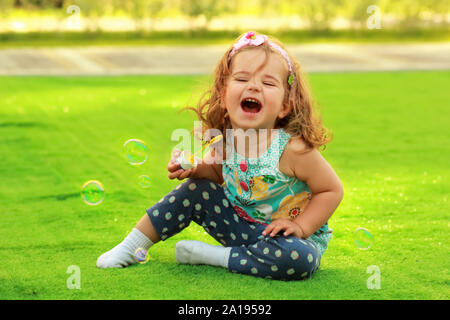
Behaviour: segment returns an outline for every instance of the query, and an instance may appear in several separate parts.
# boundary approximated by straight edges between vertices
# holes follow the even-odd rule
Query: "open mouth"
[[[242,107],[243,111],[251,113],[257,113],[261,110],[262,106],[260,102],[258,100],[251,98],[247,98],[241,101],[241,109]]]

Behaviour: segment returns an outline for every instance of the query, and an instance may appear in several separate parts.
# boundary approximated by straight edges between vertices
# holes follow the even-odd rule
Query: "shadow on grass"
[[[42,200],[49,200],[64,201],[68,199],[81,197],[80,193],[78,192],[76,193],[70,193],[58,194],[41,196],[28,199],[29,200],[33,200],[37,201]]]
[[[64,201],[70,199],[77,198],[81,197],[81,189],[80,192],[65,193],[45,195],[36,197],[26,199],[32,201],[49,200]],[[112,200],[119,201],[117,202],[131,203],[135,200],[132,199],[133,194],[128,192],[129,193],[125,192],[120,191],[113,193],[109,193],[108,197]]]
[[[0,128],[14,127],[17,128],[24,128],[43,127],[49,127],[48,124],[37,122],[1,122],[0,124]]]

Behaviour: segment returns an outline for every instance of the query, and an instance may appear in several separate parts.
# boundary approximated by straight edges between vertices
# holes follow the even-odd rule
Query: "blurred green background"
[[[340,0],[224,1],[202,0],[98,0],[0,0],[0,299],[412,299],[449,299],[448,240],[449,148],[448,144],[450,60],[449,0]],[[199,226],[193,224],[182,233],[151,249],[152,262],[120,270],[99,270],[95,264],[97,257],[114,246],[126,236],[146,209],[179,183],[167,179],[166,164],[175,142],[170,139],[173,129],[193,127],[193,114],[177,114],[182,105],[195,105],[200,94],[210,82],[213,65],[235,37],[248,29],[276,36],[294,53],[310,76],[313,94],[323,113],[325,123],[336,135],[324,154],[344,183],[345,198],[329,222],[335,233],[317,275],[309,281],[281,282],[234,274],[220,267],[177,265],[174,256],[175,242],[182,239],[194,239],[216,244]],[[150,144],[150,158],[144,167],[129,166],[124,159],[122,145],[129,138],[141,138]],[[105,185],[106,199],[100,206],[87,206],[80,198],[81,186],[90,179],[97,179]],[[353,231],[360,226],[369,229],[375,240],[370,250],[359,250],[354,244]],[[374,265],[381,268],[381,288],[375,291],[367,286],[367,268]],[[81,291],[67,287],[68,269],[72,264],[81,267]],[[150,189],[142,189],[136,180],[140,174],[148,174],[152,182]]]
[[[179,43],[184,38],[188,44],[194,38],[209,43],[227,42],[246,30],[258,30],[277,36],[284,42],[341,40],[346,41],[400,41],[411,40],[432,41],[449,39],[449,3],[445,0],[333,0],[282,0],[278,1],[260,0],[239,1],[235,0],[123,0],[101,0],[95,1],[81,0],[0,0],[0,41],[3,46],[28,41],[29,45],[42,42],[49,44],[93,41],[111,43],[128,43],[133,40],[137,43]],[[378,17],[383,19],[378,28],[368,26]]]

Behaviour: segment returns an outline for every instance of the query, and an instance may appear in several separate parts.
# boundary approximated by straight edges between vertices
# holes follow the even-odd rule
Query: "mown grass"
[[[142,32],[41,32],[17,33],[0,33],[0,48],[79,46],[130,46],[153,45],[205,45],[228,44],[244,32],[249,30],[235,31],[186,30],[188,31],[164,31]],[[331,42],[342,43],[387,43],[435,42],[450,41],[450,33],[448,29],[431,28],[433,29],[417,29],[405,30],[401,29],[347,30],[294,30],[282,31],[254,30],[264,34],[268,34],[276,37],[284,43],[291,44]]]
[[[179,182],[168,180],[165,168],[171,149],[177,142],[171,141],[171,132],[177,128],[191,128],[194,117],[188,113],[176,113],[181,106],[194,103],[207,82],[207,76],[42,77],[0,77],[0,299],[353,299],[449,299],[448,249],[449,207],[449,115],[448,111],[450,71],[436,72],[324,73],[309,75],[314,93],[321,106],[325,124],[334,130],[334,140],[323,153],[343,181],[345,192],[344,200],[330,220],[334,235],[317,274],[310,280],[299,282],[274,281],[230,273],[224,269],[207,266],[177,265],[174,256],[174,245],[180,239],[195,239],[212,243],[217,243],[194,224],[176,236],[150,249],[151,259],[147,264],[121,269],[98,269],[95,264],[97,257],[123,239],[147,208],[173,188]],[[138,138],[147,142],[150,152],[149,160],[142,166],[129,166],[122,152],[122,144],[129,138]],[[97,206],[88,206],[80,198],[80,187],[89,179],[101,180],[105,188],[105,201]],[[352,233],[359,226],[369,229],[374,237],[374,244],[366,251],[357,250]],[[68,289],[66,282],[70,275],[66,271],[73,264],[81,269],[81,289]],[[377,265],[381,273],[381,288],[369,290],[367,267]],[[140,188],[137,178],[140,174],[147,174],[153,182],[149,189]]]

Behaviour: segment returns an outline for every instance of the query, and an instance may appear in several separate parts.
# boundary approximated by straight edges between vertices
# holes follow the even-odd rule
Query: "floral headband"
[[[266,42],[274,49],[279,52],[288,64],[289,70],[289,74],[288,81],[289,85],[292,85],[293,78],[295,75],[292,65],[291,61],[286,51],[276,44],[270,41],[268,41],[268,37],[265,35],[255,35],[255,32],[251,31],[241,37],[233,46],[233,48],[228,57],[228,61],[230,61],[233,55],[239,50],[245,47],[250,46],[259,46]]]

